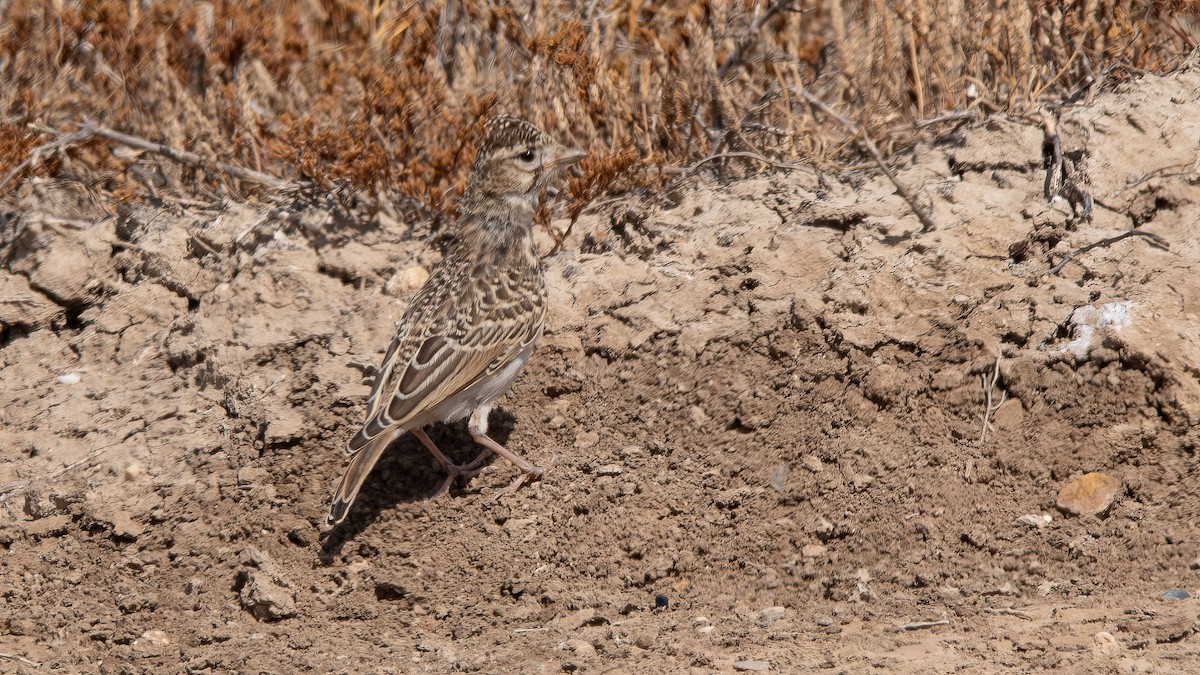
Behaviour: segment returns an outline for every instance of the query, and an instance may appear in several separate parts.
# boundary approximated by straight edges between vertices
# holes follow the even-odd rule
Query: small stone
[[[242,571],[242,585],[239,596],[242,606],[249,611],[259,620],[277,620],[294,616],[296,612],[295,599],[291,591],[284,587],[269,574],[259,570]]]
[[[1123,486],[1120,480],[1101,472],[1093,472],[1084,475],[1063,487],[1057,496],[1057,508],[1070,515],[1100,515],[1107,511],[1113,504]]]
[[[667,609],[669,605],[669,600],[667,596],[660,593],[655,596],[655,609]]]
[[[644,629],[636,632],[632,637],[632,641],[634,645],[641,649],[647,650],[653,647],[658,637],[657,630],[651,629]]]
[[[832,625],[836,622],[835,621],[832,616],[824,615],[821,615],[814,617],[814,621],[818,626],[825,627]]]
[[[280,406],[273,410],[274,414],[267,424],[263,440],[269,445],[286,445],[294,442],[299,439],[308,427],[309,421],[297,410],[289,406]]]
[[[806,558],[816,558],[825,555],[828,549],[827,546],[819,544],[809,544],[802,547],[801,552],[802,556]]]
[[[576,449],[586,449],[596,446],[599,440],[599,434],[594,431],[583,431],[577,434],[574,445]]]
[[[712,633],[715,627],[711,625],[704,625],[706,626],[701,626],[696,629],[698,633],[703,634],[707,634]]]
[[[733,668],[738,671],[768,671],[771,667],[769,662],[757,660],[744,660],[742,661],[737,661],[733,663]]]
[[[784,619],[786,615],[786,608],[779,606],[765,608],[759,612],[759,625],[766,626],[775,621]]]
[[[1098,632],[1093,639],[1093,651],[1100,656],[1110,656],[1118,654],[1124,651],[1123,645],[1110,633],[1106,632]]]
[[[69,385],[76,384],[81,381],[81,377],[79,373],[75,372],[70,372],[59,375],[57,378],[58,384]]]
[[[600,476],[616,476],[622,474],[622,468],[615,464],[607,464],[596,468],[596,474]]]
[[[156,646],[167,646],[171,642],[163,630],[148,630],[141,635],[135,643],[140,642],[144,642]]]
[[[1052,522],[1052,517],[1047,514],[1027,514],[1016,519],[1015,524],[1024,524],[1040,530]]]
[[[1200,556],[1198,556],[1189,564],[1189,568],[1193,570],[1200,570]]]
[[[596,649],[591,643],[580,639],[573,639],[565,641],[566,646],[574,652],[577,657],[582,658],[588,658],[596,655]]]
[[[824,468],[824,464],[819,458],[814,455],[806,455],[802,461],[806,468],[815,473],[819,472]]]
[[[1177,588],[1175,589],[1170,589],[1162,594],[1162,598],[1165,600],[1186,600],[1191,598],[1193,596],[1186,590]]]
[[[152,656],[160,654],[164,648],[170,645],[170,640],[162,630],[147,630],[133,642],[132,647],[135,651],[144,656]]]
[[[829,537],[834,531],[834,524],[822,516],[818,515],[814,520],[811,527],[811,531],[819,536],[817,537],[825,538]]]
[[[786,493],[786,488],[787,480],[790,469],[788,463],[782,463],[776,467],[769,480],[770,486],[780,493]]]
[[[145,530],[144,526],[133,520],[130,514],[126,512],[118,512],[109,517],[113,526],[113,535],[121,539],[127,539],[134,540],[143,534]]]
[[[422,265],[411,265],[392,276],[385,284],[384,292],[388,295],[395,296],[405,294],[421,288],[431,275]]]
[[[133,461],[126,465],[123,472],[123,476],[126,481],[133,481],[145,474],[145,469],[141,462]]]

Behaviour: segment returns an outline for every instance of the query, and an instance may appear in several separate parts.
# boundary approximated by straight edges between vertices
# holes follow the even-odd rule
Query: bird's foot
[[[498,501],[503,497],[515,491],[527,482],[541,479],[545,474],[557,464],[558,457],[555,453],[544,467],[531,466],[520,474],[516,479],[506,487],[496,492],[491,499],[494,501]]]
[[[449,490],[458,479],[468,480],[473,478],[488,467],[480,467],[482,460],[486,458],[486,454],[469,463],[458,465],[452,464],[446,467],[447,475],[444,481],[437,491],[430,496],[430,499],[436,498],[448,493]]]

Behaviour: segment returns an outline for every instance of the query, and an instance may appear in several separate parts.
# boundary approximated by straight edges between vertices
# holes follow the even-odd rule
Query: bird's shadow
[[[414,436],[405,432],[391,444],[369,475],[345,520],[322,535],[321,560],[327,564],[339,557],[344,544],[354,538],[376,520],[381,513],[401,503],[421,501],[430,498],[445,480],[445,474],[434,458]],[[453,424],[438,424],[425,428],[429,437],[454,463],[471,462],[485,450],[471,439],[464,420]],[[515,417],[503,409],[493,409],[489,417],[488,435],[502,445],[506,443],[515,423]],[[455,482],[441,500],[470,492],[471,478]],[[494,454],[482,463],[485,467],[495,460]]]

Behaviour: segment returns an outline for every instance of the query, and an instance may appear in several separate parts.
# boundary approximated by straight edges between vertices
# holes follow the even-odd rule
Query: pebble
[[[259,570],[244,571],[244,579],[239,598],[242,606],[260,620],[278,620],[296,615],[295,599],[291,591],[284,587],[268,574]]]
[[[1063,487],[1058,494],[1056,505],[1059,509],[1071,515],[1080,515],[1103,514],[1112,506],[1123,486],[1120,480],[1101,472],[1093,472],[1084,475]]]
[[[787,480],[790,469],[788,463],[782,463],[776,467],[769,480],[770,486],[780,493],[786,493],[786,488]]]
[[[819,458],[814,455],[806,455],[802,461],[806,468],[815,473],[819,472],[824,468],[824,464]]]
[[[170,644],[170,640],[162,630],[147,630],[143,634],[133,642],[132,646],[134,650],[140,653],[148,655],[156,654]]]
[[[597,652],[594,646],[589,642],[578,639],[566,640],[566,646],[574,652],[578,657],[585,658],[589,658],[595,656]]]
[[[1016,519],[1015,523],[1024,524],[1040,530],[1052,522],[1052,517],[1047,514],[1026,514]]]
[[[144,475],[145,469],[141,462],[133,461],[125,466],[123,474],[125,480],[132,481]]]
[[[57,380],[59,384],[68,385],[76,384],[81,381],[81,377],[79,373],[73,372],[69,372],[58,376]]]
[[[596,474],[600,476],[616,476],[622,474],[622,469],[619,465],[613,464],[607,464],[596,468]]]
[[[429,278],[430,272],[420,265],[412,265],[397,273],[395,277],[396,285],[399,289],[406,291],[413,291],[422,287]]]
[[[1191,598],[1192,596],[1187,590],[1176,588],[1167,591],[1162,594],[1162,598],[1166,600],[1186,600]]]
[[[594,431],[581,431],[576,437],[574,445],[576,449],[587,449],[595,446],[599,440],[599,434]]]
[[[765,608],[759,612],[759,623],[764,626],[768,625],[773,622],[784,619],[786,615],[786,608],[779,606]]]
[[[1104,656],[1110,656],[1122,653],[1124,649],[1123,645],[1109,632],[1098,632],[1093,639],[1093,650],[1097,655]]]
[[[733,663],[733,668],[738,671],[767,671],[771,667],[769,662],[757,660],[744,660],[742,661],[737,661]]]
[[[806,558],[816,558],[825,555],[828,549],[827,546],[819,544],[808,544],[802,547],[801,552],[802,556]]]

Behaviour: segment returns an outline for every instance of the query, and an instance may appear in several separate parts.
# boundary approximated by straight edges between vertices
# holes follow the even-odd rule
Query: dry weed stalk
[[[984,411],[980,414],[982,423],[979,443],[982,445],[986,440],[988,434],[992,427],[991,422],[992,417],[999,409],[1007,399],[1007,390],[1001,390],[999,400],[993,404],[994,391],[997,387],[1000,375],[1000,368],[1002,360],[1002,350],[999,349],[990,381],[986,374],[981,375],[981,381],[985,395]]]

